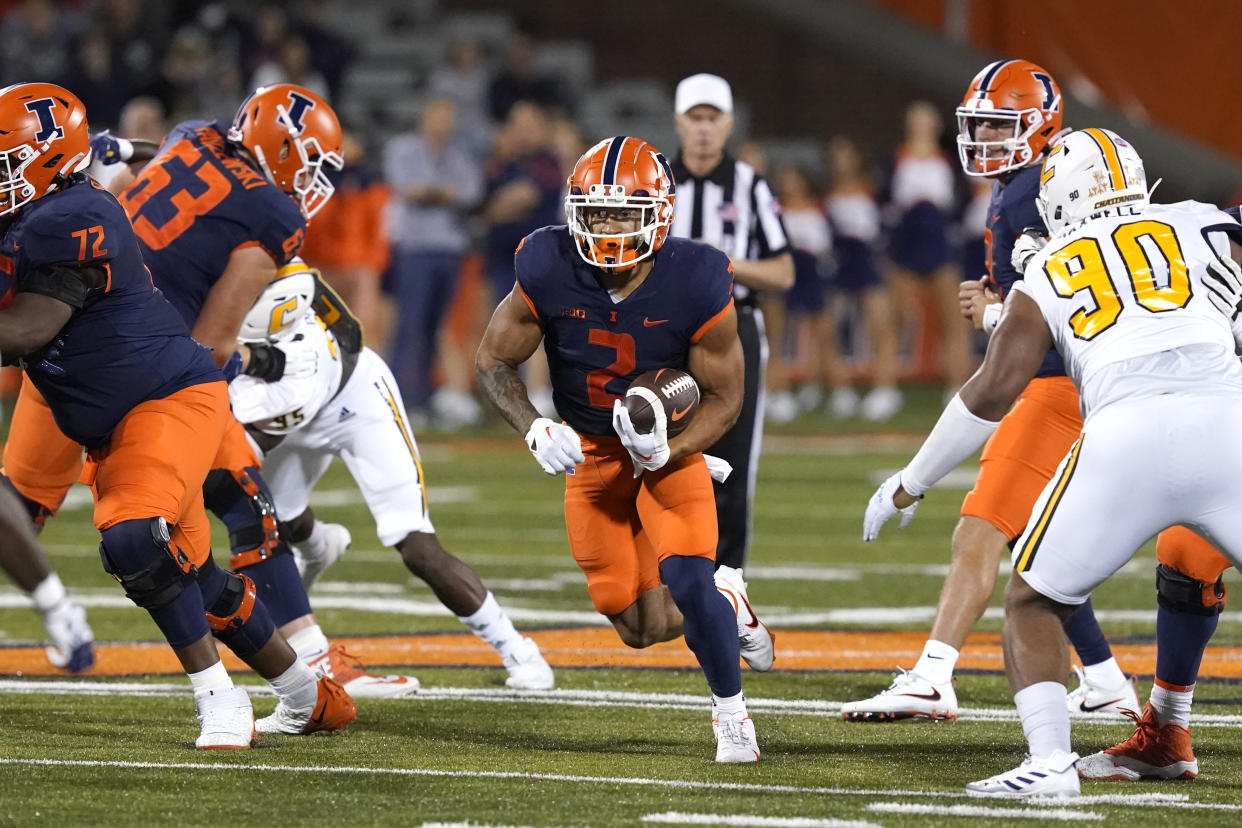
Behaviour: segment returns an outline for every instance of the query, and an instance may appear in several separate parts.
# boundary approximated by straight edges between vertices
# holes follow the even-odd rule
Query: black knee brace
[[[203,486],[205,506],[224,522],[229,531],[229,539],[232,553],[231,568],[235,570],[258,563],[288,549],[281,541],[273,502],[256,479],[257,469],[248,467],[240,472],[223,469],[214,469],[208,474]]]
[[[1205,616],[1215,616],[1224,610],[1227,591],[1222,578],[1218,578],[1214,584],[1207,584],[1190,577],[1164,564],[1158,564],[1156,571],[1156,582],[1158,603],[1167,610]]]
[[[199,587],[202,591],[207,620],[213,635],[244,660],[257,652],[268,642],[276,629],[269,615],[257,601],[257,590],[253,580],[246,575],[223,571],[210,561],[200,569]]]
[[[148,519],[135,519],[123,521],[102,531],[99,551],[104,570],[125,587],[127,597],[139,607],[150,610],[166,605],[178,597],[187,586],[194,582],[197,571],[183,551],[171,544],[169,530],[165,519],[157,517]]]

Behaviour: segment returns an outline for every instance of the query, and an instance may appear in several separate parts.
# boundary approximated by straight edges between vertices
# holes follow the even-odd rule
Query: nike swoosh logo
[[[936,701],[941,700],[942,697],[938,690],[934,690],[930,693],[925,694],[907,693],[900,694],[903,696],[913,698],[923,699],[931,701]]]
[[[325,699],[314,713],[308,723],[309,724],[313,724],[318,726],[323,724],[323,717],[326,712],[328,701]]]
[[[675,422],[680,420],[687,413],[693,408],[693,404],[684,409],[679,410],[675,409],[670,416],[670,419]]]
[[[649,327],[658,325],[663,324],[669,321],[668,319],[658,320],[651,320],[645,317],[643,321],[644,327]]]
[[[1118,698],[1096,705],[1087,705],[1085,701],[1080,704],[1080,710],[1085,713],[1093,712],[1113,704],[1115,704],[1123,700],[1122,698]]]

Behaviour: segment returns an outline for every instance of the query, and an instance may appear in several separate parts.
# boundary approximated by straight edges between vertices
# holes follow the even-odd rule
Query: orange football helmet
[[[1046,70],[1030,61],[1011,59],[991,63],[975,76],[956,112],[959,126],[957,142],[962,169],[970,176],[992,177],[1036,163],[1052,138],[1062,129],[1062,98],[1058,85]],[[976,139],[976,127],[981,120],[1013,124],[1012,137],[997,141],[984,141]]]
[[[326,164],[337,170],[343,166],[342,147],[342,131],[336,115],[328,103],[310,90],[291,84],[277,84],[256,89],[241,105],[227,134],[228,139],[248,150],[276,186],[295,198],[308,221],[332,196],[335,188],[322,167]]]
[[[620,136],[602,141],[580,157],[568,179],[565,209],[570,233],[580,256],[589,264],[614,271],[626,270],[652,255],[661,248],[671,226],[676,187],[669,162],[656,148],[639,138]],[[640,211],[641,219],[637,230],[608,234],[597,233],[592,230],[591,218],[595,211],[633,209]]]
[[[90,138],[84,105],[77,97],[62,87],[48,83],[18,83],[0,90],[0,216],[13,213],[32,200],[42,197],[56,188],[64,177],[87,168],[90,162]]]

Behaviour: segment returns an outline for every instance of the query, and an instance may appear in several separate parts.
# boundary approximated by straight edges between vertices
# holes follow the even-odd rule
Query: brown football
[[[650,433],[655,427],[655,415],[648,399],[635,391],[640,388],[646,389],[662,403],[666,417],[667,436],[671,438],[684,430],[697,412],[700,396],[698,385],[689,373],[673,368],[663,368],[643,373],[635,378],[627,390],[624,402],[635,430],[640,433]]]

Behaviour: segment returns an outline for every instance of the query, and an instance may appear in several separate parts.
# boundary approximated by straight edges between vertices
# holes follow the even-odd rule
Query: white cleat
[[[903,403],[903,396],[900,390],[894,386],[875,387],[864,397],[859,405],[859,411],[864,419],[873,422],[883,422],[889,420],[901,410]]]
[[[195,744],[196,749],[205,750],[228,749],[250,749],[255,741],[256,727],[249,695],[241,688],[233,687],[226,690],[210,690],[195,694],[195,701],[201,732]]]
[[[716,763],[744,763],[757,761],[761,757],[753,722],[747,713],[726,714],[720,713],[713,708],[713,731],[717,744]]]
[[[542,655],[536,642],[529,638],[523,638],[503,661],[508,674],[505,684],[509,688],[521,690],[551,690],[555,684],[555,677],[552,669]]]
[[[1091,714],[1126,715],[1127,710],[1137,717],[1143,709],[1139,702],[1136,690],[1137,678],[1129,675],[1123,685],[1109,688],[1091,683],[1082,669],[1075,665],[1074,669],[1080,685],[1067,695],[1067,706],[1070,713],[1083,714]]]
[[[255,728],[258,732],[294,735],[308,735],[314,733],[335,733],[344,730],[356,717],[356,704],[341,686],[329,677],[321,676],[317,682],[317,693],[315,703],[305,708],[294,708],[281,699],[272,714],[255,721]]]
[[[771,671],[774,660],[774,635],[756,616],[746,594],[746,585],[740,569],[721,565],[716,569],[714,577],[716,588],[728,599],[736,614],[741,656],[752,670],[763,672]]]
[[[899,668],[899,673],[887,689],[868,699],[847,703],[842,706],[842,718],[847,721],[888,722],[906,719],[953,720],[957,718],[958,704],[951,680],[944,684],[934,684],[917,674]]]
[[[44,626],[53,644],[45,649],[46,658],[52,665],[71,673],[81,672],[94,664],[94,656],[92,648],[93,633],[86,620],[85,610],[79,605],[66,599],[43,616]]]
[[[410,698],[416,695],[420,687],[420,682],[416,677],[392,674],[382,675],[368,673],[360,661],[340,645],[332,645],[328,653],[308,662],[308,666],[318,675],[333,678],[353,698]]]
[[[1016,769],[965,785],[968,795],[982,797],[1015,798],[1044,797],[1059,798],[1075,798],[1080,796],[1080,781],[1075,765],[1079,757],[1075,753],[1058,750],[1049,756],[1037,759],[1029,756]]]
[[[309,538],[297,544],[291,544],[295,562],[302,577],[304,587],[308,593],[319,577],[349,549],[352,539],[349,529],[339,524],[326,523],[316,520],[314,530]]]

